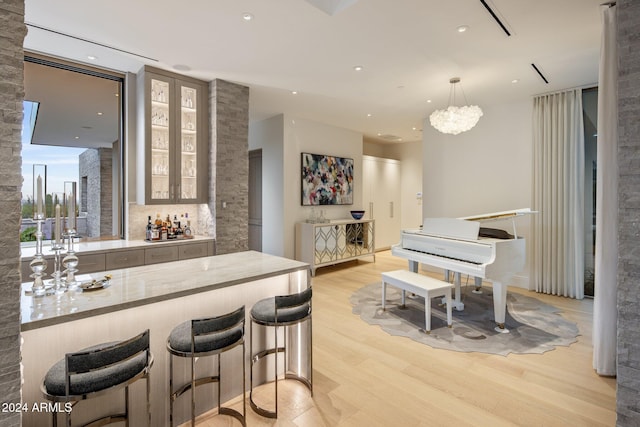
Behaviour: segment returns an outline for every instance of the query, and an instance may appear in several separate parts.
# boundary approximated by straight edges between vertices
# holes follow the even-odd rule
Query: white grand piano
[[[408,260],[410,271],[417,272],[420,263],[445,269],[445,278],[449,282],[449,271],[454,272],[455,295],[453,306],[456,310],[464,310],[464,305],[461,300],[460,275],[467,274],[475,278],[475,292],[481,292],[482,279],[492,282],[495,321],[499,332],[508,332],[504,325],[506,312],[507,283],[517,273],[523,270],[525,265],[525,239],[517,235],[515,221],[518,216],[536,213],[528,208],[460,218],[425,218],[422,229],[402,230],[400,243],[391,247],[392,254]],[[500,230],[479,227],[481,221],[512,220],[513,234]]]

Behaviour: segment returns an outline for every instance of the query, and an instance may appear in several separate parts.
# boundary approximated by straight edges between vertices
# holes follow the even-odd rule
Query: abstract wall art
[[[302,184],[301,195],[301,205],[306,206],[329,205],[348,205],[353,204],[353,180],[354,160],[350,158],[345,158],[334,156],[305,153],[301,153],[301,180]]]

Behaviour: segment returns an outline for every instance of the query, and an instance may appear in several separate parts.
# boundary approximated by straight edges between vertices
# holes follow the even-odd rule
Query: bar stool
[[[105,343],[90,347],[74,353],[69,353],[62,359],[53,365],[46,374],[41,389],[45,398],[54,402],[63,402],[66,415],[66,426],[71,427],[71,409],[80,401],[95,397],[124,388],[125,392],[125,409],[124,413],[108,415],[92,421],[90,425],[104,425],[124,421],[129,427],[129,385],[141,378],[146,378],[147,410],[147,425],[151,426],[150,397],[150,369],[153,363],[153,358],[149,346],[149,329],[126,341]],[[57,426],[57,412],[52,412],[53,426]]]
[[[300,293],[267,298],[259,301],[252,307],[250,315],[251,324],[250,329],[251,336],[250,341],[251,365],[250,382],[250,404],[253,410],[262,416],[270,418],[277,418],[278,410],[278,353],[282,352],[284,356],[284,373],[285,379],[294,379],[303,383],[310,391],[313,397],[312,378],[312,306],[311,302],[313,290],[309,287]],[[274,373],[275,377],[275,410],[271,411],[258,406],[253,399],[253,366],[263,358],[274,353],[275,367]],[[286,339],[287,327],[301,323],[308,320],[308,330],[307,350],[308,358],[308,378],[302,376],[298,373],[289,371],[286,353]],[[267,327],[274,327],[275,346],[253,354],[253,323]],[[285,345],[278,347],[278,326],[283,326],[285,335]]]
[[[218,414],[229,415],[239,420],[246,427],[245,378],[245,343],[244,339],[245,323],[245,307],[243,306],[233,312],[210,318],[196,319],[182,323],[173,329],[167,341],[167,349],[170,354],[169,398],[170,408],[170,426],[173,426],[173,405],[176,399],[187,391],[191,389],[191,424],[195,427],[195,390],[197,386],[210,383],[217,382],[218,406]],[[242,344],[242,376],[243,408],[242,413],[233,409],[221,406],[221,380],[220,359],[222,353],[232,349]],[[190,381],[174,390],[173,385],[173,356],[191,358],[191,376]],[[195,362],[196,358],[217,355],[217,375],[195,378]]]

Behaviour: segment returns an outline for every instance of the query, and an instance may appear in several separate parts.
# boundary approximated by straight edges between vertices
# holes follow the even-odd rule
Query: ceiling
[[[39,103],[35,128],[31,140],[31,144],[42,145],[67,146],[90,148],[112,148],[119,135],[119,124],[120,82],[112,80],[32,62],[25,60],[24,79],[26,100]]]
[[[480,0],[205,0],[178,2],[163,0],[112,0],[108,2],[26,0],[26,21],[29,26],[24,48],[115,70],[137,72],[144,63],[206,80],[222,79],[250,86],[250,121],[258,121],[282,113],[364,133],[365,138],[383,141],[419,141],[425,118],[436,109],[448,106],[450,77],[460,77],[467,102],[482,106],[497,103],[507,103],[537,94],[597,83],[600,39],[600,0],[485,0],[512,36],[507,36]],[[311,4],[333,3],[345,1],[342,10],[330,14]],[[530,64],[534,63],[550,83],[545,83]],[[249,22],[242,18],[247,12],[254,17]],[[464,33],[456,30],[462,25],[469,27]]]

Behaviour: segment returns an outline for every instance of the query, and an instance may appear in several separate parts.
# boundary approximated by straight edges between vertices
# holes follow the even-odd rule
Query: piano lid
[[[517,235],[514,218],[521,216],[536,213],[529,208],[523,208],[514,210],[490,213],[460,218],[424,218],[423,226],[419,233],[429,235],[447,238],[470,240],[479,240],[480,221],[491,221],[507,219],[511,219],[513,224],[513,237],[517,237]]]
[[[471,221],[491,221],[505,219],[511,219],[515,217],[520,216],[537,213],[537,211],[533,211],[529,208],[523,208],[514,210],[498,212],[483,214],[472,216],[457,218],[459,219]]]

